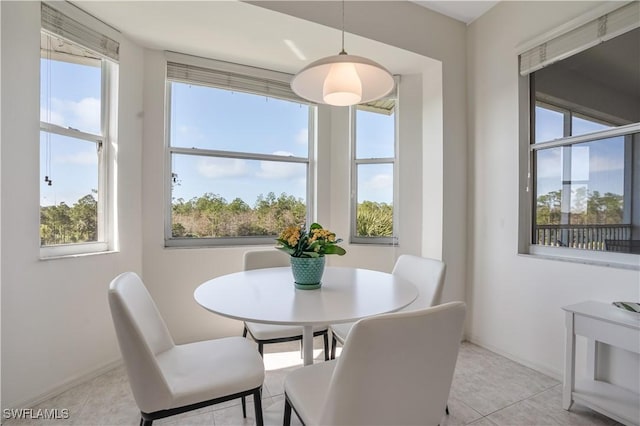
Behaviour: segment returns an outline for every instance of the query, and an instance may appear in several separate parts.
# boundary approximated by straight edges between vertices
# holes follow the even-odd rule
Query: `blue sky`
[[[243,93],[176,83],[172,85],[171,140],[172,146],[303,157],[308,156],[308,127],[309,109],[307,105]],[[175,154],[172,159],[172,171],[177,174],[177,184],[173,186],[173,198],[188,200],[208,192],[218,194],[230,201],[238,196],[252,206],[260,194],[284,193],[306,200],[306,168],[304,164],[240,159],[217,158]],[[41,120],[91,133],[100,133],[100,68],[55,61],[43,60],[41,64]],[[41,132],[41,205],[50,205],[65,202],[70,205],[98,187],[96,169],[98,158],[94,143]],[[393,118],[370,113],[359,113],[358,141],[363,141],[358,147],[358,154],[362,157],[393,155]],[[387,202],[392,202],[393,170],[389,165],[361,167],[359,174],[360,184],[360,199]],[[54,181],[51,187],[44,181],[46,175]]]
[[[597,191],[602,195],[606,192],[624,194],[624,138],[618,137],[603,140],[573,145],[570,154],[560,147],[537,151],[537,194],[541,195],[562,189],[562,179],[573,181],[572,189],[577,189],[585,186],[590,192]],[[552,110],[536,107],[536,142],[542,142],[549,141],[563,137],[563,114]],[[572,135],[576,136],[609,128],[605,125],[577,117],[572,117]],[[562,176],[563,162],[564,155],[571,155],[571,176]]]
[[[309,124],[309,107],[303,104],[248,94],[179,83],[173,83],[171,97],[171,140],[173,146],[188,148],[194,147],[229,151],[304,157],[308,156]],[[178,173],[179,186],[174,186],[173,197],[187,199],[209,192],[221,195],[229,201],[238,196],[251,205],[258,196],[272,191],[278,195],[282,193],[306,199],[306,167],[302,164],[238,159],[212,158],[184,155],[173,155],[173,171]],[[359,157],[393,156],[393,118],[379,114],[359,112],[357,140],[364,142],[358,145]],[[360,173],[360,199],[392,203],[393,169],[387,166],[368,166]]]
[[[73,64],[57,61],[41,61],[41,119],[65,127],[70,127],[90,133],[100,133],[100,68]],[[41,205],[52,205],[64,202],[71,206],[80,198],[90,193],[98,187],[98,179],[96,171],[98,157],[95,143],[42,132],[40,139],[40,164],[41,176],[40,183]],[[43,179],[47,174],[54,183],[50,186]]]
[[[305,157],[308,153],[308,125],[309,109],[307,105],[238,92],[174,83],[172,87],[171,141],[174,146]],[[186,155],[173,155],[172,166],[178,181],[173,187],[173,198],[188,200],[208,192],[218,194],[230,201],[238,196],[252,206],[259,194],[284,193],[306,200],[305,166],[301,164],[253,160],[217,158]],[[41,116],[43,120],[92,133],[100,133],[100,68],[43,59],[41,67]],[[64,202],[70,205],[97,188],[96,166],[98,158],[94,143],[41,133],[41,204],[48,205]],[[604,143],[585,143],[573,148],[573,158],[583,165],[572,169],[572,180],[588,181],[588,190],[623,194],[623,168],[624,148],[620,137]],[[393,157],[394,117],[370,112],[357,111],[356,152],[358,158]],[[358,171],[358,203],[367,200],[391,203],[393,196],[393,166],[386,165],[360,165]],[[538,195],[561,189],[562,148],[540,151],[538,158]],[[539,110],[536,131],[538,141],[552,140],[562,136],[562,114],[547,110]],[[580,134],[601,129],[599,124],[576,118],[573,122],[573,133]],[[50,187],[43,181],[46,174],[54,181]]]

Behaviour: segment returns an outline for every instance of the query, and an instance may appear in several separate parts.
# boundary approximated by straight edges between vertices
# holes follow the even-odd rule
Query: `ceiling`
[[[145,48],[171,51],[247,65],[294,74],[314,59],[337,54],[340,50],[341,34],[340,30],[318,24],[251,4],[239,1],[124,1],[120,2],[84,0],[72,3],[118,30],[128,39]],[[384,65],[394,74],[407,74],[419,72],[435,61],[424,56],[352,34],[345,33],[345,45],[351,54],[367,57]]]
[[[463,22],[469,24],[485,13],[500,1],[490,1],[478,0],[474,1],[452,0],[439,1],[423,0],[412,0],[412,2],[435,11],[452,18]]]
[[[315,59],[333,55],[340,51],[341,30],[301,19],[242,1],[118,1],[80,0],[73,3],[121,32],[126,38],[143,47],[163,51],[172,51],[200,57],[220,60],[294,74]],[[351,54],[367,57],[383,65],[393,74],[407,74],[420,73],[438,62],[427,57],[345,32],[345,46]],[[416,1],[412,2],[468,23],[497,3],[496,1]]]

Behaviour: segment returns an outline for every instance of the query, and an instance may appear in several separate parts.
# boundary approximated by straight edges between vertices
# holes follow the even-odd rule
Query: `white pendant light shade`
[[[310,64],[293,77],[291,84],[292,90],[299,96],[312,102],[340,106],[345,106],[369,102],[384,97],[392,91],[394,86],[394,78],[383,66],[366,58],[343,53],[320,59]]]
[[[323,90],[323,100],[330,105],[343,106],[351,105],[359,103],[362,98],[362,84],[354,65],[351,63],[336,63],[331,66],[327,75],[324,81]]]

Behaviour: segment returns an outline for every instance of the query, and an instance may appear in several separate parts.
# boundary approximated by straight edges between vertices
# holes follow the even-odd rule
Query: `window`
[[[118,50],[119,44],[42,3],[41,57],[40,66],[40,222],[41,256],[45,257],[110,250],[110,242],[108,194],[108,134],[114,123],[109,119],[108,108],[111,97]]]
[[[168,62],[168,100],[169,144],[168,148],[170,205],[165,239],[167,246],[178,246],[273,243],[274,239],[287,225],[307,223],[311,195],[311,160],[315,108],[297,99],[288,87],[288,83],[259,78],[251,75]],[[246,72],[249,67],[238,67]]]
[[[531,65],[530,60],[544,59],[544,55],[521,56],[521,70],[530,80],[530,139],[528,147],[530,178],[530,252],[534,253],[636,264],[636,259],[615,256],[621,253],[640,254],[640,83],[637,66],[640,61],[640,31],[635,24],[623,31],[614,30],[615,36],[605,37],[608,31],[625,20],[625,13],[638,13],[626,6],[596,20],[599,24],[588,23],[569,33],[573,37],[554,39],[532,50],[556,53],[557,57],[542,68]],[[582,27],[593,27],[603,42],[590,44],[569,57],[555,50],[565,42],[575,42],[577,34],[586,39],[589,32]]]
[[[396,227],[394,223],[394,204],[394,183],[396,148],[396,111],[397,103],[395,99],[388,99],[354,107],[352,111],[353,126],[352,175],[352,210],[351,243],[395,244]]]
[[[604,130],[611,129],[615,126],[584,116],[577,116],[570,110],[563,110],[563,124],[549,113],[559,110],[538,102],[535,109],[536,125],[536,142],[545,145],[535,147],[533,151],[534,171],[534,213],[533,244],[577,248],[602,251],[620,251],[627,244],[629,251],[636,249],[632,246],[633,173],[639,173],[632,160],[633,152],[640,149],[640,139],[631,131],[622,133],[618,136],[600,136]],[[556,143],[543,143],[545,137],[560,131],[564,128],[566,132]],[[570,136],[590,135],[579,139]]]

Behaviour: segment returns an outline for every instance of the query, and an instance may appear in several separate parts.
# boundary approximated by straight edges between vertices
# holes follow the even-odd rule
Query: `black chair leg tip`
[[[243,416],[243,418],[246,418],[246,401],[244,395],[242,398],[241,396],[241,401]]]
[[[284,413],[283,426],[290,426],[291,422],[291,413],[292,409],[290,404],[288,400],[285,398],[285,408]]]
[[[254,405],[256,421],[256,426],[263,426],[264,421],[263,420],[263,416],[261,398],[261,393],[262,389],[256,391],[253,396],[254,398]]]

